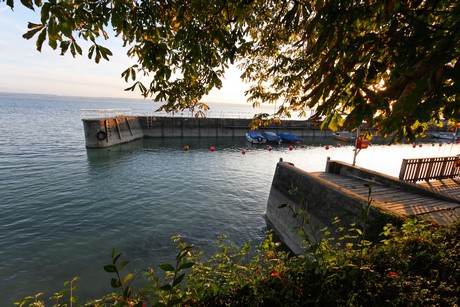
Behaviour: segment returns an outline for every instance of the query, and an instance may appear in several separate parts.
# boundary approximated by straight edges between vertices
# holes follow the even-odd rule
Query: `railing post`
[[[405,174],[408,161],[407,159],[403,159],[400,171],[399,178],[399,179],[404,180],[405,180]]]

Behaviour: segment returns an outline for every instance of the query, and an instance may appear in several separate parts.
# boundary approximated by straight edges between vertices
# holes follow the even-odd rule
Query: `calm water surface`
[[[79,275],[79,303],[110,291],[110,276],[101,268],[110,262],[110,250],[116,246],[131,263],[128,268],[132,270],[172,260],[176,254],[170,236],[181,235],[183,239],[208,253],[215,252],[214,243],[220,234],[226,234],[230,242],[241,244],[250,240],[256,244],[263,238],[266,225],[263,217],[276,164],[281,158],[309,171],[323,171],[327,157],[351,163],[353,158],[352,146],[337,147],[332,139],[317,139],[305,140],[304,145],[291,151],[285,146],[274,147],[272,151],[246,143],[243,137],[228,139],[145,139],[105,149],[85,149],[80,109],[115,108],[153,109],[150,105],[123,101],[0,94],[0,306],[11,306],[23,297],[45,291],[45,299],[61,289],[64,282]],[[359,154],[357,165],[398,176],[402,158],[453,155],[459,154],[459,145],[425,143],[422,147],[374,145]],[[186,144],[192,149],[186,152],[181,149]],[[217,147],[215,152],[208,151],[210,146]],[[244,156],[242,149],[248,150]]]

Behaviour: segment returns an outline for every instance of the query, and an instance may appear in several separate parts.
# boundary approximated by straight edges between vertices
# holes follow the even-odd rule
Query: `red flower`
[[[277,270],[273,270],[270,275],[270,276],[274,277],[278,277],[280,274]]]
[[[399,275],[395,272],[392,272],[392,271],[388,273],[388,276],[392,277],[396,277]]]

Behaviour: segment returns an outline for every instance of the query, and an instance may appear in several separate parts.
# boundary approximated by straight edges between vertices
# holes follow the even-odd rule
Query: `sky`
[[[73,58],[69,52],[65,56],[61,56],[59,50],[52,50],[45,41],[41,53],[36,50],[35,37],[30,40],[23,39],[22,35],[27,32],[27,21],[39,23],[39,12],[32,11],[22,6],[19,1],[15,1],[15,7],[13,12],[4,2],[0,2],[0,92],[61,95],[68,96],[134,98],[143,99],[139,91],[123,91],[131,84],[125,82],[121,75],[124,70],[135,63],[135,59],[129,58],[120,40],[113,37],[102,45],[111,49],[113,55],[109,62],[103,60],[98,64],[88,58],[83,49],[83,55]],[[223,88],[219,90],[214,90],[208,96],[203,98],[202,102],[214,102],[245,103],[244,91],[248,88],[247,84],[242,83],[239,77],[240,73],[236,68],[232,68],[227,72]]]

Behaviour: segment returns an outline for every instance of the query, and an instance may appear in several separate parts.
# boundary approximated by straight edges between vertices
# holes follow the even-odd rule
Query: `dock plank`
[[[400,188],[394,187],[384,186],[380,184],[373,184],[371,194],[373,204],[387,210],[403,216],[414,215],[442,224],[447,223],[451,223],[460,217],[460,204],[425,195],[407,192]],[[369,191],[369,187],[363,186],[370,181],[353,177],[349,177],[331,173],[316,173],[319,177],[360,196],[367,200]],[[460,179],[444,179],[442,180],[419,183],[417,183],[439,194],[446,193],[453,197],[460,197]]]

